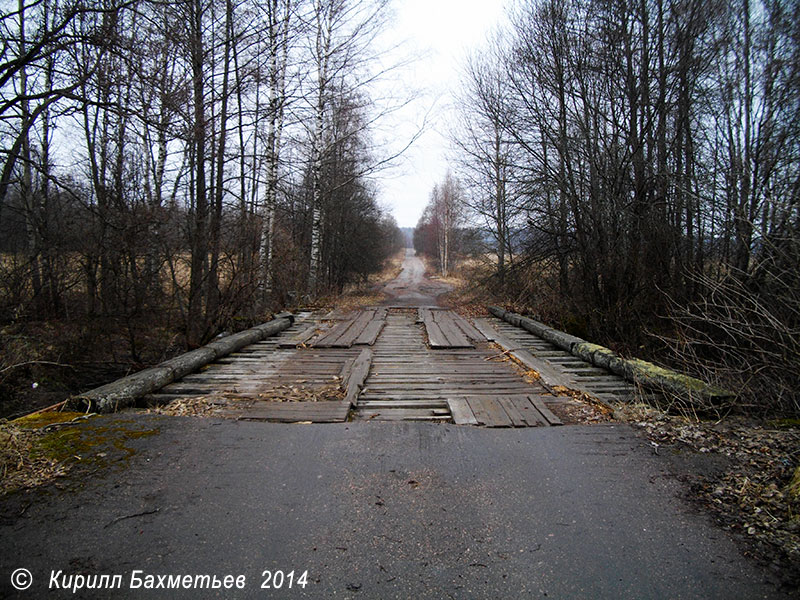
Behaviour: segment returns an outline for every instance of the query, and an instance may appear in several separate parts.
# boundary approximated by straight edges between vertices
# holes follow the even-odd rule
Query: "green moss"
[[[577,345],[574,350],[580,356],[605,357],[622,361],[625,370],[642,384],[648,384],[656,386],[667,386],[676,390],[682,390],[697,394],[706,398],[728,398],[734,396],[730,392],[707,384],[699,379],[670,370],[640,359],[622,359],[614,352],[602,346],[586,342]]]
[[[786,488],[786,493],[794,500],[800,499],[800,466],[795,468],[795,470],[792,479],[789,484]]]
[[[800,427],[800,418],[786,418],[774,420],[769,422],[769,426],[782,429],[787,429],[796,428]]]
[[[13,423],[20,427],[30,429],[39,429],[46,426],[58,423],[64,423],[72,420],[78,417],[84,416],[84,413],[78,412],[70,412],[48,411],[25,416],[14,420]]]
[[[60,462],[90,464],[102,466],[132,457],[136,452],[129,442],[159,434],[159,429],[138,428],[131,422],[96,417],[91,421],[83,421],[68,425],[46,433],[36,440],[31,449],[31,455],[35,458],[41,457]]]
[[[676,387],[700,394],[704,397],[711,398],[728,398],[734,395],[726,390],[711,386],[696,378],[667,369],[639,359],[631,359],[627,361],[633,368],[637,376],[641,376],[647,379],[651,379],[657,382],[664,382]]]

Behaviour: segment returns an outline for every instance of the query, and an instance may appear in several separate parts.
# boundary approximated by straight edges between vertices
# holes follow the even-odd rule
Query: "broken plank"
[[[468,338],[478,342],[486,340],[486,337],[463,317],[453,311],[452,315],[455,323],[464,333]]]
[[[340,385],[343,390],[347,389],[348,382],[352,369],[357,357],[354,356],[346,361],[342,366],[339,377],[340,377]]]
[[[367,326],[373,319],[375,311],[367,309],[361,311],[359,315],[354,319],[350,327],[336,340],[330,344],[333,347],[344,347],[349,348],[361,334]]]
[[[313,337],[317,329],[315,324],[313,324],[299,334],[285,339],[281,339],[278,344],[278,348],[294,348],[304,344]]]
[[[451,348],[473,348],[474,346],[468,339],[466,335],[459,329],[454,320],[450,311],[441,311],[435,322],[445,335]]]
[[[495,341],[495,337],[499,333],[487,323],[477,319],[475,321],[475,326],[479,331],[487,340],[491,342]]]
[[[497,397],[497,401],[504,410],[510,419],[514,427],[523,427],[527,426],[527,422],[524,416],[519,411],[509,397],[502,397]]]
[[[444,400],[416,400],[412,399],[400,400],[389,399],[383,400],[364,400],[363,397],[358,400],[357,407],[360,409],[382,409],[405,408],[436,409],[442,409],[447,410],[447,402]]]
[[[286,402],[264,401],[256,401],[246,408],[240,409],[240,415],[249,412],[271,412],[285,414],[292,414],[317,415],[346,413],[349,409],[344,400],[336,400],[332,401],[306,402]]]
[[[455,424],[478,425],[478,421],[476,419],[465,398],[448,398],[447,402]]]
[[[372,360],[372,352],[369,348],[364,348],[354,362],[353,367],[347,378],[348,382],[345,399],[351,406],[355,406],[359,395],[366,379],[368,375]]]
[[[496,343],[507,353],[509,353],[526,367],[535,371],[539,374],[542,382],[549,387],[562,386],[573,387],[575,383],[572,378],[561,372],[544,361],[538,359],[527,350],[521,347],[503,335],[495,331],[487,324],[481,323],[482,326],[481,331],[485,333],[487,338]]]
[[[352,319],[338,323],[326,332],[322,333],[320,338],[311,344],[315,347],[322,348],[329,347],[332,343],[340,338],[352,324],[353,319]]]
[[[491,421],[487,426],[494,427],[510,427],[513,425],[512,421],[499,402],[493,398],[483,399],[484,407]]]
[[[549,423],[551,425],[563,425],[563,422],[547,408],[544,401],[540,398],[535,396],[529,396],[529,400]]]
[[[450,348],[450,342],[442,331],[438,324],[434,323],[432,319],[428,318],[424,323],[428,336],[429,343],[432,348]]]
[[[475,397],[474,396],[465,398],[471,411],[472,411],[475,418],[479,425],[486,425],[490,418],[483,404],[483,398]]]
[[[390,410],[374,410],[358,411],[354,416],[354,420],[367,421],[415,421],[438,422],[447,422],[450,418],[449,414],[436,414],[432,411],[418,410]]]
[[[491,427],[511,427],[511,420],[492,397],[482,397],[468,396],[466,399],[470,408],[479,424]]]
[[[375,342],[381,331],[385,325],[385,320],[378,320],[372,319],[367,325],[358,337],[357,337],[353,343],[355,345],[364,345],[364,344],[372,346]]]
[[[516,408],[518,413],[524,419],[528,426],[534,427],[537,426],[546,426],[550,425],[547,421],[530,401],[527,396],[512,396],[508,398],[509,402]]]

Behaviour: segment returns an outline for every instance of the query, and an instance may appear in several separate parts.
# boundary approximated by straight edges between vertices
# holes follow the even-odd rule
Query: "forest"
[[[378,204],[375,176],[389,159],[373,140],[371,128],[383,109],[370,97],[371,87],[387,66],[377,62],[376,37],[385,25],[388,1],[240,0],[23,0],[2,2],[0,74],[0,316],[4,349],[0,358],[0,388],[20,380],[35,382],[71,374],[80,358],[107,361],[109,368],[74,386],[98,382],[134,365],[158,362],[168,353],[198,346],[223,331],[233,331],[267,318],[271,310],[306,303],[365,279],[404,243],[393,217]],[[98,347],[109,347],[108,356],[96,357]]]
[[[432,257],[445,277],[459,256],[471,252],[491,259],[491,268],[482,276],[486,288],[506,303],[572,333],[612,347],[625,354],[653,358],[738,391],[739,407],[756,412],[800,413],[800,19],[800,2],[785,0],[527,0],[514,5],[507,24],[467,61],[457,107],[459,122],[453,126],[454,169],[434,190],[414,235],[416,248]]]

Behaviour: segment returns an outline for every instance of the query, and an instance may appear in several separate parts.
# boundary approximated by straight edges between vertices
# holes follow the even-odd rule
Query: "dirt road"
[[[438,281],[425,278],[425,266],[423,262],[415,253],[413,249],[407,248],[402,270],[399,276],[385,286],[383,290],[389,297],[384,303],[385,305],[414,307],[423,306],[438,306],[437,297],[451,290],[451,285]]]

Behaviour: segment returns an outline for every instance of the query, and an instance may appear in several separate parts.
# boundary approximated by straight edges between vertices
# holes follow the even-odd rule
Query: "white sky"
[[[400,226],[415,226],[426,204],[433,185],[443,180],[448,168],[449,145],[447,134],[452,115],[452,100],[459,87],[459,75],[468,52],[483,45],[488,35],[502,19],[508,0],[396,0],[394,7],[395,17],[388,35],[390,39],[406,41],[402,52],[414,52],[420,56],[412,65],[399,72],[397,84],[406,91],[417,88],[422,93],[401,111],[386,117],[382,124],[380,137],[387,139],[395,152],[407,143],[427,115],[427,127],[422,135],[398,162],[396,167],[379,175],[380,200],[383,205],[390,208]]]

